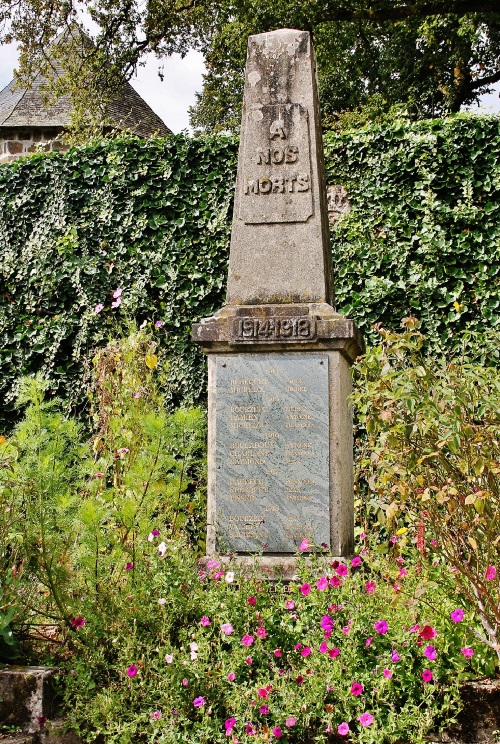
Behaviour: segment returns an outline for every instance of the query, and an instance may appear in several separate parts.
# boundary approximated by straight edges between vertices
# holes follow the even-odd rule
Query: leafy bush
[[[86,402],[80,384],[83,360],[89,349],[104,343],[126,316],[163,321],[161,346],[169,352],[172,405],[203,402],[206,382],[202,354],[190,338],[191,323],[216,311],[224,302],[237,141],[231,138],[188,139],[180,136],[162,140],[120,139],[70,151],[65,155],[38,155],[0,166],[0,238],[2,290],[0,294],[0,391],[5,428],[19,417],[13,406],[20,377],[41,371],[73,412]],[[419,317],[430,347],[444,349],[458,349],[464,331],[472,332],[476,355],[498,352],[487,348],[488,329],[499,325],[498,259],[500,188],[497,163],[500,157],[499,118],[470,115],[413,124],[400,122],[325,137],[327,176],[329,183],[343,183],[348,189],[353,210],[334,227],[332,245],[338,310],[352,317],[367,334],[378,321],[395,331],[409,314]]]
[[[61,633],[77,632],[80,597],[100,597],[121,581],[124,569],[135,582],[137,537],[153,519],[172,537],[184,533],[195,555],[204,551],[204,414],[198,409],[180,409],[167,414],[163,396],[157,391],[157,379],[163,366],[156,355],[156,343],[148,329],[141,329],[120,342],[112,342],[95,354],[90,390],[95,429],[90,441],[84,441],[80,424],[60,412],[61,401],[44,399],[44,382],[30,379],[23,384],[20,402],[26,405],[25,417],[17,426],[11,438],[0,444],[0,498],[6,509],[0,521],[0,554],[5,570],[2,576],[2,611],[22,635],[32,625],[31,637],[41,633],[44,625],[61,626]],[[17,577],[16,591],[12,592],[13,577]]]
[[[298,581],[287,586],[261,578],[241,576],[230,563],[223,571],[215,559],[198,568],[183,544],[159,534],[150,543],[146,529],[137,538],[138,572],[135,583],[123,570],[120,582],[81,604],[85,624],[79,629],[65,677],[66,705],[70,720],[90,742],[99,733],[109,742],[193,742],[207,744],[279,740],[297,743],[340,740],[350,729],[352,742],[422,742],[424,733],[451,720],[458,708],[458,684],[491,666],[489,655],[470,646],[471,635],[465,623],[454,623],[451,616],[457,608],[422,571],[406,565],[405,560],[380,562],[363,547],[351,566],[320,557],[298,558]],[[433,586],[424,597],[426,583]]]
[[[382,344],[369,350],[364,358],[357,362],[355,370],[358,379],[354,399],[359,418],[367,433],[360,456],[362,475],[372,495],[371,507],[382,510],[390,529],[412,525],[423,553],[430,539],[436,554],[442,555],[454,571],[453,589],[458,592],[466,606],[474,607],[482,625],[482,633],[475,632],[482,642],[494,648],[500,660],[500,573],[500,476],[500,373],[497,367],[486,367],[473,362],[464,355],[450,361],[425,358],[422,354],[423,337],[410,327],[402,336],[381,330]]]

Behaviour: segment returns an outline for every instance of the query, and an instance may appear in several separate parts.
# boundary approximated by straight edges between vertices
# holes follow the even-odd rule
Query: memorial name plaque
[[[218,550],[228,552],[294,553],[304,538],[310,538],[317,544],[330,545],[329,494],[329,409],[328,356],[319,354],[284,354],[218,356],[216,364],[215,389],[217,403],[216,418],[216,450],[215,485],[217,493],[216,532]]]

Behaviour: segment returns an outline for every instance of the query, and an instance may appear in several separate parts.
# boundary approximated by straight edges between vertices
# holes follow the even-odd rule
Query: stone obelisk
[[[351,362],[362,351],[363,341],[353,322],[335,313],[321,135],[314,55],[308,32],[285,29],[249,37],[226,303],[217,314],[193,326],[193,337],[208,356],[209,380],[209,462],[207,554],[237,554],[244,563],[245,556],[261,552],[264,565],[293,566],[292,556],[304,539],[326,547],[337,557],[351,553],[353,543],[352,422],[349,404]]]

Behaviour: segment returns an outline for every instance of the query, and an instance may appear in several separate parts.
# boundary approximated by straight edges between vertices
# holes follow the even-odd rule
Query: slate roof
[[[43,94],[44,78],[39,74],[33,82],[32,87],[27,89],[16,88],[14,80],[0,92],[0,128],[66,128],[71,122],[71,101],[69,96],[64,96],[48,107],[45,104]],[[120,92],[109,104],[107,114],[110,124],[120,129],[127,129],[142,137],[147,137],[155,134],[164,135],[171,134],[171,131],[127,81]],[[56,69],[60,75],[63,69],[56,65]]]

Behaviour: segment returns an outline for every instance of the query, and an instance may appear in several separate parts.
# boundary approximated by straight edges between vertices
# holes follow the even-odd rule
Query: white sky
[[[188,114],[188,106],[195,104],[195,92],[202,90],[202,75],[205,70],[202,55],[197,52],[191,52],[182,60],[178,54],[164,60],[164,81],[160,80],[157,73],[159,63],[153,55],[149,55],[145,67],[140,67],[137,75],[131,82],[136,90],[174,133],[178,133],[184,129],[189,129]],[[15,44],[0,46],[0,91],[13,79],[13,71],[17,63],[18,56]],[[499,85],[497,84],[495,93],[484,96],[481,101],[481,109],[488,112],[500,111]],[[478,110],[475,106],[472,110]]]

